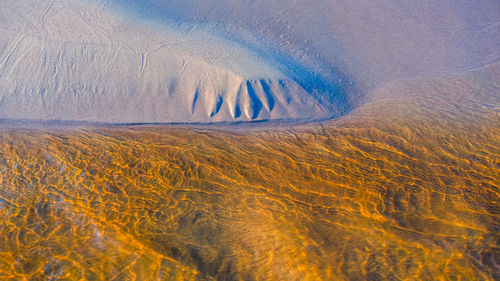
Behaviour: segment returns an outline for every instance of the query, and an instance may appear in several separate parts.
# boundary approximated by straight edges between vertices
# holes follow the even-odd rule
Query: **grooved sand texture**
[[[1,129],[0,141],[0,279],[145,280],[498,280],[499,185],[500,171],[499,85],[498,68],[476,72],[412,80],[383,90],[384,95],[393,94],[389,99],[375,99],[360,110],[338,122],[250,133],[168,127],[93,127],[77,129]]]

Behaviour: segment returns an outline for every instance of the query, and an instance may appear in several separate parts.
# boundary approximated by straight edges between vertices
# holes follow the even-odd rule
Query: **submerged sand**
[[[494,280],[499,278],[498,232],[500,224],[499,209],[500,147],[498,66],[462,73],[431,76],[399,82],[383,90],[385,99],[374,97],[357,111],[344,118],[319,124],[254,129],[214,128],[210,129],[161,126],[136,126],[120,127],[98,126],[29,129],[4,127],[0,134],[0,237],[0,278],[18,280],[255,280]]]

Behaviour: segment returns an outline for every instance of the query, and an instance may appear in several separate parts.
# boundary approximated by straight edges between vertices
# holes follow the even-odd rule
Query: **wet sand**
[[[374,99],[346,118],[315,124],[253,130],[222,128],[207,129],[177,126],[92,126],[32,128],[2,127],[0,135],[0,268],[0,279],[7,280],[413,280],[494,280],[499,277],[499,229],[500,127],[497,99],[498,81],[483,82],[473,73],[464,75],[455,84],[452,76],[411,81],[395,86],[394,95],[385,99]],[[421,92],[417,100],[409,93]]]

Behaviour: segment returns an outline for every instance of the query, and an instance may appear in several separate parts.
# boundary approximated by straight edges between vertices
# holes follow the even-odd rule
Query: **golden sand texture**
[[[205,131],[181,131],[157,132],[148,130],[104,129],[52,133],[44,131],[10,131],[2,133],[0,149],[1,188],[0,203],[0,242],[0,277],[5,278],[43,280],[51,277],[88,280],[233,279],[331,280],[336,278],[382,280],[392,279],[451,280],[455,278],[489,280],[498,268],[498,227],[499,167],[498,134],[491,130],[477,131],[459,138],[434,134],[435,145],[422,146],[417,143],[430,142],[424,132],[403,126],[397,130],[408,134],[396,136],[375,128],[345,128],[316,133],[243,135]],[[420,134],[427,141],[407,142]]]
[[[33,129],[3,128],[0,133],[0,279],[5,280],[495,280],[499,277],[500,183],[500,126],[498,110],[486,104],[461,106],[451,103],[437,111],[428,110],[418,102],[405,104],[395,97],[390,102],[377,101],[366,105],[364,112],[355,119],[308,126],[298,130],[225,131],[170,127],[105,127]],[[380,110],[378,103],[391,110]]]

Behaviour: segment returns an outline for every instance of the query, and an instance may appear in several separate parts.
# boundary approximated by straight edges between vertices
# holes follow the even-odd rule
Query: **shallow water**
[[[0,237],[0,279],[5,280],[494,280],[499,278],[499,229],[500,127],[498,107],[498,81],[482,82],[472,74],[458,80],[448,77],[399,85],[393,96],[384,88],[386,99],[375,99],[345,118],[319,124],[254,129],[207,129],[168,126],[92,127],[2,127],[0,133]],[[408,98],[404,93],[418,91],[420,100]]]
[[[337,278],[379,280],[419,279],[426,280],[478,279],[491,280],[498,269],[498,186],[499,168],[498,133],[487,128],[473,128],[467,136],[455,137],[427,124],[429,128],[401,126],[396,128],[400,135],[374,127],[331,128],[295,133],[285,132],[244,134],[197,130],[138,128],[94,128],[74,130],[4,130],[1,135],[1,155],[0,234],[7,239],[1,240],[0,276],[4,279],[79,279],[98,280],[215,279],[224,280],[239,279],[324,280]]]

